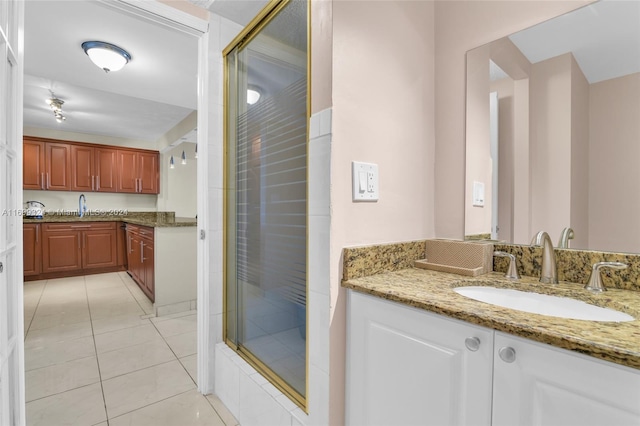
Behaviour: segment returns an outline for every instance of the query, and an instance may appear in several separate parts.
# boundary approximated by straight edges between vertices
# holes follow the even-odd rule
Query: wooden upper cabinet
[[[120,180],[118,187],[118,192],[123,192],[153,194],[159,194],[159,153],[155,152],[133,151],[118,150],[118,165]]]
[[[94,147],[92,147],[77,145],[71,145],[72,180],[71,190],[78,191],[93,191],[95,187]]]
[[[137,193],[138,184],[137,157],[137,152],[132,151],[117,150],[117,161],[118,173],[120,177],[117,188],[119,192]]]
[[[71,190],[71,145],[62,143],[45,143],[45,154],[45,188],[48,190]]]
[[[159,194],[159,152],[126,148],[119,149],[112,146],[71,142],[63,143],[56,140],[25,136],[23,146],[23,189],[58,190],[92,192],[113,192]]]
[[[95,186],[95,191],[106,192],[117,192],[118,186],[118,174],[117,151],[116,149],[108,148],[95,148],[94,154],[95,160],[95,173],[96,177]]]
[[[23,145],[23,185],[24,189],[28,189],[41,190],[45,189],[45,143],[41,141],[26,139],[25,137]]]
[[[149,194],[159,194],[159,153],[152,153],[140,152],[138,155],[138,165],[139,183],[138,192]]]
[[[23,189],[29,189],[44,190],[48,189],[55,190],[71,190],[71,149],[70,145],[62,143],[51,143],[38,138],[29,138],[25,137],[23,144]]]

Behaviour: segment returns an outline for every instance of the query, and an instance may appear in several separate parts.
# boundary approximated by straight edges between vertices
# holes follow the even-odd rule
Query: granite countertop
[[[557,285],[540,283],[535,277],[523,277],[516,282],[505,279],[503,274],[494,272],[476,277],[469,277],[415,268],[408,268],[399,271],[384,273],[343,281],[342,286],[351,289],[482,326],[591,356],[630,367],[640,369],[640,292],[625,290],[612,289],[602,294],[593,294],[583,289],[579,284],[562,282]],[[602,307],[609,307],[626,313],[637,319],[627,322],[600,322],[560,318],[517,311],[477,301],[458,294],[453,289],[458,286],[477,286],[488,285],[574,298]]]
[[[74,212],[67,214],[45,214],[42,219],[23,218],[23,223],[59,223],[82,222],[98,222],[111,221],[122,222],[151,227],[193,227],[197,226],[197,219],[193,218],[175,217],[174,212],[130,212],[115,211],[111,212],[99,212],[95,213],[91,212],[82,217],[78,217]]]

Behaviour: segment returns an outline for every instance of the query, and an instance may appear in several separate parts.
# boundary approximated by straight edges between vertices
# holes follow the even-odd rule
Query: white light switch
[[[484,183],[475,181],[473,183],[473,196],[472,205],[474,206],[483,207],[485,204],[485,192]]]
[[[377,201],[379,197],[378,182],[378,165],[376,164],[358,162],[354,161],[352,165],[353,195],[353,201]]]

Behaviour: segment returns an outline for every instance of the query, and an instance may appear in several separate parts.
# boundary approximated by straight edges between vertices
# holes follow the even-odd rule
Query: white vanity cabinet
[[[640,424],[640,371],[626,367],[499,332],[495,332],[495,345],[493,391],[493,425],[499,426],[528,425],[544,425],[615,426]],[[507,360],[510,353],[509,349],[513,350],[514,358],[513,362],[505,362],[499,354],[500,350],[507,351]]]
[[[552,425],[640,425],[640,371],[514,336],[350,290],[348,300],[347,351],[347,393],[346,424],[352,426],[377,425],[498,425],[503,426]]]
[[[397,425],[489,425],[491,418],[491,394],[493,351],[493,331],[365,294],[349,291],[347,353],[347,396],[346,423],[353,426],[376,425],[386,426]],[[475,350],[468,350],[465,341]]]

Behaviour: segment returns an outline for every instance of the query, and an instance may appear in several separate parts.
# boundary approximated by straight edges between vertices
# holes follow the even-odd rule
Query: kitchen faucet
[[[548,233],[540,230],[533,239],[531,243],[532,246],[542,246],[543,253],[542,254],[542,268],[540,282],[558,284],[557,272],[557,268],[554,248]]]
[[[83,217],[86,212],[87,209],[86,204],[86,198],[84,194],[81,194],[79,197],[79,202],[78,213],[79,217]]]

